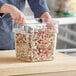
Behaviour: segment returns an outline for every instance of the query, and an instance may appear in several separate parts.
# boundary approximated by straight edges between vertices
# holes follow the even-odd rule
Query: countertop
[[[20,76],[18,75],[22,76],[20,75],[30,76],[34,76],[34,75],[38,76],[42,76],[41,74],[46,74],[44,75],[43,76],[48,76],[50,75],[45,75],[49,73],[51,74],[54,73],[65,72],[69,72],[69,70],[71,74],[72,71],[75,71],[75,74],[73,72],[74,75],[71,75],[73,76],[76,75],[76,57],[68,56],[64,54],[60,53],[56,53],[55,59],[53,61],[37,62],[30,63],[21,61],[16,59],[15,52],[15,50],[9,50],[5,51],[0,51],[0,76],[6,75],[4,76],[9,75],[16,75]],[[58,76],[56,75],[58,74],[54,75],[52,76]],[[36,75],[39,74],[41,75]],[[66,75],[69,76],[70,76],[70,75]]]

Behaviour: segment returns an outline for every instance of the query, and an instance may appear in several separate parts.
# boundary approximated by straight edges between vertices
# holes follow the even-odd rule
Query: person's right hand
[[[19,9],[12,5],[8,4],[4,4],[1,8],[1,13],[10,13],[13,19],[17,24],[24,25],[25,23],[25,16]]]
[[[13,19],[17,24],[24,25],[25,23],[25,17],[23,13],[15,7],[13,7],[13,11],[12,9],[10,13]]]

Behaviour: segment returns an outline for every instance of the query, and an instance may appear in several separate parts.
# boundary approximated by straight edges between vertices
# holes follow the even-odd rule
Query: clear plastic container
[[[28,62],[32,62],[47,61],[52,60],[54,59],[54,55],[56,47],[56,40],[57,36],[58,24],[56,21],[53,21],[53,22],[56,27],[56,31],[53,30],[49,27],[47,26],[51,23],[50,22],[48,19],[47,21],[45,20],[35,19],[37,20],[28,20],[30,21],[23,26],[17,25],[19,24],[14,25],[15,39],[16,54],[17,59],[18,59]]]

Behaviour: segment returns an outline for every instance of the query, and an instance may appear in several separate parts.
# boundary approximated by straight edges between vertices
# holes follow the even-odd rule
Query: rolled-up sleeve
[[[7,3],[3,1],[5,0],[0,0],[0,8],[3,4]]]
[[[46,3],[46,0],[27,0],[30,6],[30,7],[34,13],[35,18],[41,17],[39,16],[44,12],[49,12],[49,10]]]

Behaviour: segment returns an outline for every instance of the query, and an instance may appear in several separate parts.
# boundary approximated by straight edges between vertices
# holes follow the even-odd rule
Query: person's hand
[[[47,27],[54,30],[55,32],[56,30],[56,28],[53,22],[52,23],[52,19],[49,13],[47,12],[43,12],[45,13],[41,14],[40,18],[43,19],[44,22],[47,23]]]
[[[18,24],[23,25],[25,24],[25,16],[24,15],[19,9],[12,5],[8,4],[4,4],[1,8],[1,12],[4,13],[10,13],[10,14],[15,22]]]
[[[12,11],[11,9],[11,13],[10,13],[13,19],[17,24],[24,25],[25,23],[25,17],[23,13],[16,8],[14,7]]]

